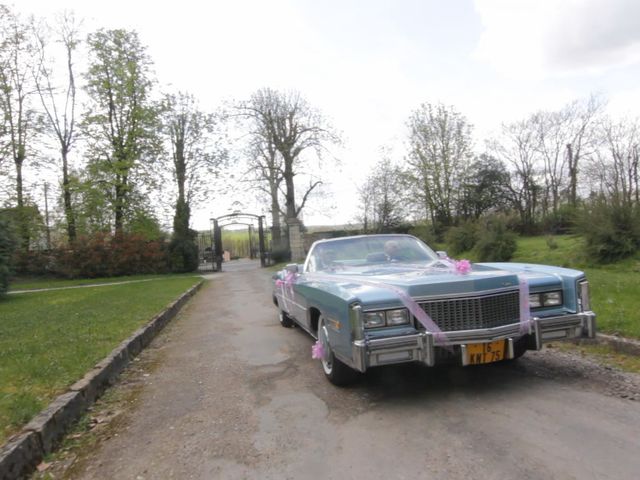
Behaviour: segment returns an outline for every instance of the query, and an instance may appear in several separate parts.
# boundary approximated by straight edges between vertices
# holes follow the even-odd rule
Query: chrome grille
[[[443,331],[471,330],[475,329],[492,328],[517,322],[519,318],[519,290],[509,292],[472,297],[437,299],[418,303],[421,307],[439,327]]]

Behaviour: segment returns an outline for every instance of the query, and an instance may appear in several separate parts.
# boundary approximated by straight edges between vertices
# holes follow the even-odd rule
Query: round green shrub
[[[486,220],[474,249],[479,262],[486,262],[490,261],[499,262],[509,261],[513,256],[517,247],[516,234],[508,229],[506,222],[502,219],[497,217],[493,217]]]
[[[171,271],[177,273],[191,272],[196,271],[199,265],[198,248],[195,242],[190,238],[177,238],[172,239],[169,245],[169,260]]]
[[[640,216],[637,210],[630,205],[608,203],[602,200],[596,200],[583,211],[577,230],[584,236],[587,254],[598,263],[609,263],[626,258],[637,252],[640,247]]]
[[[453,255],[458,255],[473,249],[478,239],[478,227],[476,223],[472,222],[466,222],[458,226],[450,228],[445,235],[445,239],[449,252]]]

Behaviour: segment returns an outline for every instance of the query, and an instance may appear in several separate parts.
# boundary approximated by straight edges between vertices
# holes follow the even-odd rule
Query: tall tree
[[[571,206],[576,207],[579,165],[583,157],[591,155],[595,149],[595,142],[594,128],[605,104],[602,98],[595,94],[586,99],[576,100],[555,111],[541,111],[531,117],[531,122],[536,125],[538,146],[537,151],[540,158],[545,188],[545,194],[542,200],[543,214],[547,214],[549,209],[555,214],[562,202],[567,200]]]
[[[537,166],[537,155],[538,147],[537,128],[533,116],[525,120],[502,125],[501,138],[490,140],[489,145],[493,155],[510,166],[511,172],[511,179],[508,190],[511,203],[519,214],[522,227],[524,231],[532,231],[541,190],[538,180],[539,172]]]
[[[408,120],[410,149],[408,159],[415,197],[422,205],[426,214],[431,216],[432,224],[448,226],[452,224],[455,214],[455,208],[465,172],[471,157],[471,127],[466,118],[452,107],[448,107],[441,104],[436,105],[425,103],[413,112]]]
[[[365,232],[386,233],[391,232],[405,220],[403,213],[405,202],[404,194],[405,188],[405,172],[398,166],[391,163],[386,151],[383,151],[383,157],[375,166],[372,172],[365,180],[364,184],[360,186],[358,193],[360,198],[361,218]]]
[[[37,90],[48,122],[48,126],[56,141],[60,152],[62,175],[62,186],[64,210],[68,237],[70,243],[74,243],[76,236],[76,221],[72,203],[72,192],[69,161],[69,154],[76,139],[76,87],[74,65],[74,57],[80,41],[78,25],[73,15],[69,13],[65,13],[60,17],[53,34],[49,26],[43,25],[35,31],[38,59],[36,82]],[[57,85],[57,79],[54,73],[53,57],[49,54],[49,48],[52,40],[61,45],[64,51],[65,65],[65,79],[61,85]]]
[[[18,225],[21,248],[28,249],[30,240],[29,221],[25,198],[23,172],[23,168],[30,152],[32,140],[38,131],[38,117],[31,101],[35,90],[33,83],[33,74],[36,59],[34,46],[28,33],[28,27],[12,12],[5,6],[0,4],[0,109],[3,119],[4,146],[15,167],[15,177]]]
[[[548,215],[550,205],[552,213],[556,213],[560,204],[560,195],[565,184],[567,167],[566,158],[564,151],[568,135],[569,117],[566,110],[558,110],[560,111],[538,112],[530,118],[536,129],[537,152],[541,159],[543,167],[543,175],[545,190],[542,200],[542,215]]]
[[[165,95],[165,108],[163,112],[163,130],[170,145],[172,157],[172,170],[177,188],[177,195],[173,227],[173,237],[171,247],[171,255],[174,271],[189,271],[197,268],[197,248],[194,242],[189,228],[191,207],[207,196],[212,190],[212,180],[225,157],[218,140],[215,136],[217,123],[216,117],[200,110],[194,97],[185,93]]]
[[[284,209],[287,219],[297,219],[312,191],[322,183],[320,180],[310,180],[308,186],[304,187],[300,202],[296,203],[295,177],[303,173],[309,173],[309,167],[305,160],[305,154],[312,152],[320,159],[327,145],[338,142],[338,137],[321,115],[297,92],[284,93],[268,88],[264,88],[254,93],[250,99],[239,106],[240,115],[250,120],[250,135],[259,140],[260,144],[267,148],[273,148],[281,158],[280,170],[285,189],[284,193],[285,201]]]
[[[151,77],[151,61],[136,32],[118,29],[114,30],[100,30],[88,36],[89,56],[89,66],[86,76],[87,84],[86,88],[92,104],[84,119],[85,130],[89,140],[91,170],[102,185],[108,186],[108,197],[113,208],[115,233],[123,232],[126,214],[131,211],[130,194],[148,177],[143,175],[151,173],[149,169],[141,170],[142,164],[153,162],[160,145],[158,135],[158,109],[150,97],[153,83]]]
[[[466,219],[472,218],[477,219],[486,212],[506,209],[508,200],[509,176],[506,166],[503,162],[487,154],[482,154],[473,161],[466,173],[458,210],[460,215]]]
[[[574,207],[577,205],[578,174],[582,160],[591,156],[596,149],[597,136],[596,132],[598,121],[602,114],[606,105],[606,100],[597,95],[592,95],[588,99],[575,101],[566,106],[570,122],[566,147],[566,157],[569,179],[568,194],[569,204]]]
[[[606,117],[599,125],[599,134],[601,141],[601,148],[598,149],[595,173],[600,179],[604,192],[615,204],[627,206],[638,205],[640,199],[639,180],[640,120],[636,119],[628,119],[616,121]]]
[[[281,207],[280,194],[281,196],[281,186],[284,179],[283,172],[282,157],[275,148],[274,144],[270,142],[262,136],[252,136],[248,150],[250,180],[256,184],[258,190],[269,198],[271,217],[271,240],[275,250],[280,249],[282,245],[282,234],[281,217],[284,213]]]

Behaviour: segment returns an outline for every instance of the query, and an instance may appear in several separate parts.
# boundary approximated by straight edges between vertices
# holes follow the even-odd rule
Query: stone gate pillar
[[[287,221],[289,236],[289,243],[291,255],[291,261],[295,263],[302,263],[305,258],[303,238],[300,221],[296,218],[289,218]]]

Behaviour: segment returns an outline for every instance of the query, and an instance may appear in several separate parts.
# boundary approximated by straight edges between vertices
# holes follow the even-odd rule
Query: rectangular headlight
[[[561,291],[554,291],[552,292],[546,292],[542,294],[542,302],[545,307],[557,306],[562,305],[562,295]]]
[[[385,326],[385,314],[382,310],[377,312],[363,312],[363,322],[365,328],[374,328],[381,327]]]
[[[529,297],[529,302],[530,308],[540,308],[542,305],[541,298],[540,294],[530,294]]]
[[[386,311],[386,320],[388,326],[401,325],[409,323],[408,313],[407,309],[396,309],[394,310],[390,310]]]

